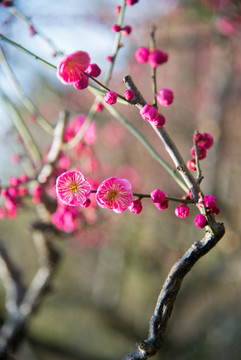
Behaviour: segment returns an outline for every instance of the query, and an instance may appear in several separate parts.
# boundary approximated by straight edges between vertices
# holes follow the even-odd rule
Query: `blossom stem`
[[[165,199],[171,201],[173,201],[181,203],[188,203],[193,204],[194,202],[194,200],[192,199],[185,199],[173,197],[165,196]],[[151,195],[149,194],[137,193],[133,192],[133,196],[135,196],[141,199],[144,198],[151,198]],[[91,193],[97,193],[97,190],[91,190]]]
[[[34,24],[33,24],[31,20],[24,15],[17,9],[14,6],[9,8],[9,12],[17,18],[26,23],[28,26],[33,28],[36,34],[40,37],[53,49],[54,53],[55,56],[60,55],[64,55],[63,51],[59,50],[53,42],[53,41],[46,36],[43,32],[38,29],[37,30]]]
[[[156,97],[157,91],[156,72],[156,68],[151,67],[151,76],[152,80],[153,98],[153,106],[157,108],[157,101]],[[150,36],[150,48],[155,48],[155,36],[156,26],[153,25],[152,28]]]
[[[198,148],[198,144],[195,140],[194,144],[195,150],[195,160],[197,172],[197,177],[196,181],[200,184],[200,183],[202,179],[202,175],[200,166],[199,157]],[[195,135],[197,132],[198,131],[195,131]]]
[[[8,98],[3,94],[1,94],[1,97],[6,107],[7,112],[8,112],[10,117],[12,120],[14,125],[22,139],[24,143],[26,148],[29,152],[32,158],[35,167],[40,165],[41,163],[41,155],[32,137],[21,116],[18,112],[17,110]]]
[[[114,43],[112,59],[111,64],[109,70],[106,75],[104,80],[104,84],[107,85],[109,82],[111,78],[113,71],[114,65],[116,60],[117,54],[120,48],[121,32],[117,32],[115,37],[115,41]],[[127,1],[123,0],[119,16],[118,17],[118,24],[121,28],[123,24],[125,10],[126,6],[126,2]]]
[[[16,48],[21,51],[33,57],[38,61],[42,63],[53,70],[57,71],[57,67],[54,65],[45,60],[28,50],[24,47],[17,43],[13,41],[1,34],[0,35],[0,40],[2,40],[8,43]]]
[[[199,184],[196,181],[190,172],[187,168],[185,163],[182,157],[174,143],[167,132],[162,125],[162,127],[157,127],[152,123],[150,123],[156,133],[163,143],[166,149],[173,161],[177,169],[185,182],[187,186],[191,191],[193,195],[194,200],[197,200],[199,198],[200,188]],[[133,82],[132,78],[128,75],[128,82],[124,82],[136,95],[136,90],[137,88]],[[146,104],[144,100],[141,95],[140,102],[135,105],[140,109]],[[139,96],[137,92],[137,97]],[[180,181],[178,183],[180,186]]]
[[[0,48],[0,59],[2,67],[6,74],[9,79],[11,79],[14,84],[23,103],[30,113],[34,116],[36,116],[36,119],[39,124],[43,129],[52,134],[53,132],[53,128],[48,121],[44,118],[43,117],[38,110],[31,100],[26,96],[21,87],[15,75],[9,65],[3,52],[1,46]]]

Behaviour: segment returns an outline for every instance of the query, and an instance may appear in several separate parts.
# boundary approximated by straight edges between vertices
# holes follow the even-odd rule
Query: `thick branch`
[[[147,340],[145,340],[139,344],[137,350],[127,355],[123,360],[145,360],[156,354],[163,344],[166,328],[178,293],[181,287],[182,282],[184,278],[198,260],[213,248],[223,236],[225,231],[223,223],[214,223],[213,226],[215,233],[213,234],[207,230],[205,237],[199,241],[195,242],[179,260],[175,264],[170,271],[159,295],[154,312],[154,314],[150,322],[149,335]]]

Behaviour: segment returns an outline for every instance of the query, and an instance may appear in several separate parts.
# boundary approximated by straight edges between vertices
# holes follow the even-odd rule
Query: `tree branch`
[[[212,226],[214,230],[214,234],[207,230],[205,237],[199,241],[195,242],[186,252],[174,265],[170,271],[159,295],[153,315],[150,322],[149,334],[148,339],[143,341],[138,345],[137,350],[127,355],[123,360],[145,360],[153,356],[162,347],[164,340],[166,328],[177,296],[184,278],[199,259],[210,251],[218,242],[223,236],[225,232],[224,224],[214,222]]]

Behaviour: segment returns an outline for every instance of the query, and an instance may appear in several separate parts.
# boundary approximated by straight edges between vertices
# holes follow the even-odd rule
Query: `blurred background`
[[[215,195],[221,211],[217,219],[225,223],[226,234],[219,244],[197,264],[185,279],[169,322],[164,346],[154,358],[184,360],[241,359],[241,317],[240,298],[241,294],[240,195],[241,171],[240,162],[241,150],[240,103],[241,81],[241,23],[240,2],[227,0],[180,1],[140,0],[133,6],[127,6],[124,23],[132,26],[132,34],[122,37],[123,46],[120,50],[109,86],[122,95],[126,89],[121,79],[129,73],[149,104],[153,101],[149,64],[140,65],[135,60],[134,53],[141,46],[149,47],[151,26],[156,25],[156,46],[169,54],[169,61],[157,70],[158,89],[167,87],[173,90],[175,99],[170,107],[161,109],[166,118],[166,128],[178,147],[185,161],[189,160],[194,130],[213,134],[215,143],[201,163],[204,179],[201,185],[204,193]],[[51,293],[44,297],[38,312],[31,317],[26,340],[20,346],[15,359],[76,359],[97,360],[120,359],[135,349],[135,344],[148,337],[149,321],[164,280],[175,261],[196,241],[203,237],[204,231],[193,226],[197,211],[193,206],[187,219],[178,219],[174,213],[176,204],[170,203],[168,209],[160,212],[148,199],[143,199],[143,213],[135,215],[128,211],[118,215],[110,210],[91,207],[78,214],[80,220],[73,232],[61,231],[53,237],[54,246],[61,252],[61,261],[51,287]],[[112,54],[115,36],[110,27],[118,21],[114,6],[121,5],[118,1],[108,0],[76,1],[16,0],[13,7],[0,7],[0,28],[2,34],[55,65],[59,62],[58,50],[66,54],[80,49],[89,52],[92,62],[97,63],[103,70],[98,80],[103,81],[110,64],[105,59]],[[72,167],[79,168],[97,184],[107,177],[118,176],[129,179],[135,192],[149,193],[158,187],[170,196],[181,197],[184,193],[144,148],[106,109],[95,116],[95,141],[89,142],[85,139],[84,147],[69,155]],[[52,125],[56,124],[60,110],[67,109],[72,119],[79,114],[87,115],[94,98],[88,90],[77,91],[71,86],[65,86],[59,82],[54,71],[1,40],[3,52],[25,94],[31,99],[41,114]],[[30,171],[28,156],[5,106],[7,97],[23,119],[42,155],[46,156],[53,137],[43,130],[24,106],[14,85],[1,66],[0,71],[1,98],[0,103],[0,175],[2,187],[7,186],[9,178]],[[29,284],[37,268],[37,256],[31,234],[31,225],[36,219],[35,207],[29,195],[19,207],[17,217],[0,219],[1,237],[12,259],[21,272],[25,283]],[[118,104],[115,108],[138,129],[168,163],[172,163],[151,127],[141,119],[137,108]],[[5,292],[1,287],[1,318],[5,317],[4,302]],[[28,18],[36,28],[36,35],[27,23],[19,13]],[[55,49],[37,33],[42,33],[55,44]],[[53,196],[55,183],[50,183],[47,192]]]

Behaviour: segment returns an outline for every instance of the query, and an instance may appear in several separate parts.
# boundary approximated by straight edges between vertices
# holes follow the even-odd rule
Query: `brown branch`
[[[215,232],[213,235],[210,231],[207,231],[205,237],[199,241],[195,242],[179,260],[175,264],[170,271],[159,295],[153,315],[150,322],[149,334],[148,339],[143,341],[138,345],[137,350],[127,355],[123,360],[145,360],[156,354],[158,350],[162,347],[164,340],[166,328],[177,296],[184,278],[199,259],[210,251],[218,242],[223,236],[225,232],[224,224],[214,222],[212,225]]]
[[[20,271],[16,267],[11,260],[5,247],[2,240],[0,240],[0,276],[2,280],[5,289],[6,295],[5,306],[9,316],[15,314],[19,304],[21,303],[25,289],[20,276]]]
[[[9,359],[9,355],[19,344],[22,340],[29,317],[32,315],[39,305],[43,296],[49,288],[54,273],[59,260],[59,254],[52,246],[45,235],[42,231],[34,230],[33,236],[39,252],[39,258],[41,266],[39,268],[21,302],[16,308],[15,312],[9,316],[3,325],[0,332],[0,359]]]

